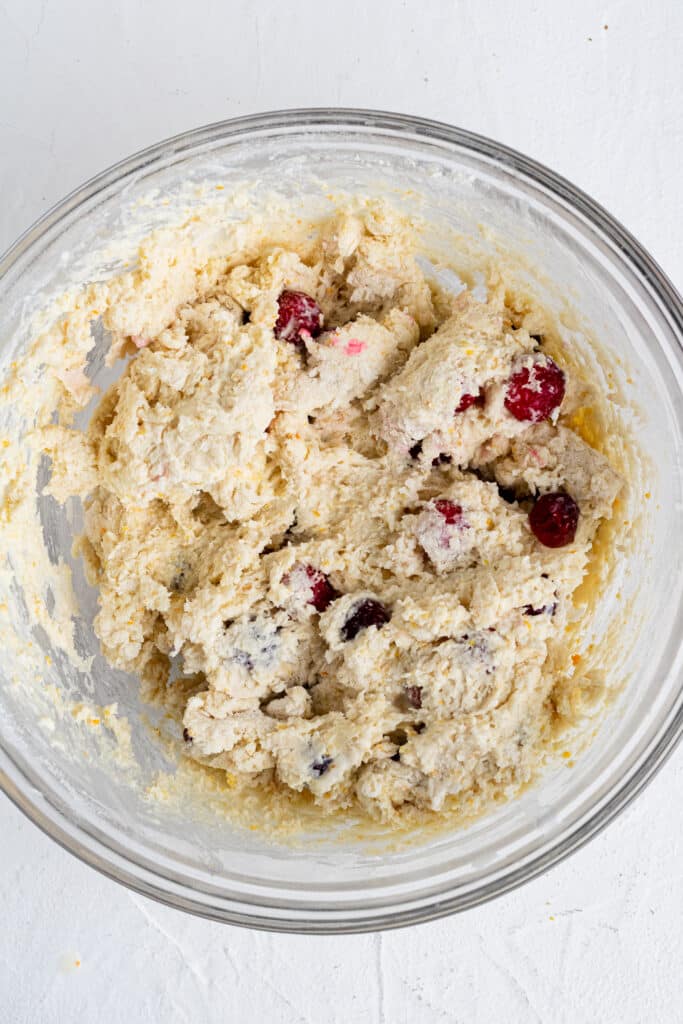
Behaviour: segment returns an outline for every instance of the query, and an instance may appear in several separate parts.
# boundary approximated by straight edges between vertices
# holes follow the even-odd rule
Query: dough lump
[[[193,300],[167,305],[162,330],[142,307],[119,312],[131,359],[96,411],[83,440],[53,445],[54,478],[65,493],[72,476],[87,495],[82,553],[101,602],[95,626],[108,661],[141,677],[150,695],[170,692],[178,672],[186,689],[181,709],[185,751],[205,764],[250,778],[254,783],[308,792],[324,810],[350,806],[387,821],[409,808],[440,812],[449,797],[502,790],[531,778],[551,733],[555,659],[600,521],[608,517],[623,482],[605,459],[570,428],[568,399],[543,423],[518,420],[504,405],[510,375],[544,358],[545,336],[533,327],[534,314],[517,312],[502,287],[490,286],[484,303],[467,290],[451,296],[426,279],[401,219],[383,207],[367,206],[364,214],[347,214],[310,228],[316,240],[304,254],[264,242],[252,260],[206,275]],[[544,547],[530,531],[528,513],[535,496],[565,490],[580,504],[579,524],[574,541],[558,549]],[[324,317],[322,333],[292,342],[275,336],[279,297],[284,290],[304,292],[318,302]]]

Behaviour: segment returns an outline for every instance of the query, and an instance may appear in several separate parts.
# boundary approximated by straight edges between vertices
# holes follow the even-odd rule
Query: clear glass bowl
[[[683,718],[681,678],[681,601],[683,548],[680,544],[683,310],[680,297],[651,257],[608,213],[561,177],[506,147],[449,126],[412,117],[355,110],[304,110],[245,117],[190,132],[152,147],[116,165],[70,195],[29,230],[0,261],[0,356],[5,363],[28,341],[26,316],[82,278],[86,264],[101,278],[117,271],[106,244],[126,232],[131,244],[155,226],[177,221],[180,189],[193,182],[230,185],[248,178],[291,197],[320,193],[322,185],[391,197],[429,219],[475,235],[483,222],[565,289],[581,316],[623,361],[623,385],[640,407],[639,437],[651,460],[647,484],[651,498],[631,493],[632,512],[644,515],[637,545],[623,555],[622,572],[603,600],[600,630],[620,606],[629,608],[628,627],[613,644],[612,684],[623,683],[590,744],[571,767],[549,770],[538,784],[464,829],[427,838],[423,843],[380,853],[332,840],[298,848],[269,846],[257,834],[235,830],[219,815],[188,818],[163,802],[152,800],[88,748],[88,734],[68,717],[45,727],[49,709],[19,699],[4,660],[0,673],[0,784],[12,800],[42,829],[84,861],[135,890],[186,910],[216,919],[275,930],[339,932],[387,928],[426,920],[473,906],[517,886],[571,853],[607,824],[642,789],[679,740]],[[139,772],[150,781],[168,761],[143,726],[134,682],[96,657],[91,673],[75,672],[56,654],[53,678],[70,700],[112,703],[130,718]],[[78,513],[47,504],[41,509],[47,543],[67,560]],[[98,651],[91,625],[94,598],[76,570],[76,591],[82,603],[81,636],[85,650]],[[47,638],[27,625],[19,644],[31,639],[50,651]],[[153,190],[164,203],[139,202]]]

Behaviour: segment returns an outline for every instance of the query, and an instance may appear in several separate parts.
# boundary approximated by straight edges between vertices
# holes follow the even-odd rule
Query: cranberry
[[[283,583],[298,590],[307,585],[311,594],[307,602],[313,605],[318,612],[323,612],[340,594],[332,585],[327,575],[313,565],[297,563],[290,572],[283,577]]]
[[[454,525],[460,523],[462,516],[462,507],[447,499],[437,499],[434,503],[434,507],[443,518],[448,525]]]
[[[340,596],[339,592],[333,587],[327,575],[320,570],[308,564],[305,569],[311,588],[311,595],[310,602],[318,612],[323,612],[334,600]]]
[[[513,373],[509,379],[504,403],[506,408],[517,420],[538,423],[548,418],[555,409],[559,407],[564,397],[565,389],[565,374],[548,356],[540,356],[531,367],[524,367]]]
[[[310,296],[305,293],[297,291],[285,290],[280,295],[278,301],[278,315],[275,327],[275,333],[276,337],[291,343],[301,345],[306,337],[316,337],[321,333],[323,325],[323,314],[317,302]]]
[[[572,497],[564,493],[556,492],[542,495],[535,503],[529,514],[529,522],[531,530],[537,539],[546,547],[555,548],[561,547],[571,543],[575,537],[579,516],[579,507]]]
[[[423,445],[422,440],[418,440],[409,450],[409,454],[412,459],[417,459],[420,455],[422,451]]]
[[[412,686],[406,686],[404,690],[406,700],[409,706],[414,709],[422,709],[422,687],[414,685]]]
[[[463,394],[459,403],[455,410],[455,414],[461,413],[473,406],[483,407],[485,403],[484,389],[480,389],[478,393],[474,394]]]
[[[355,638],[360,631],[371,626],[383,627],[392,618],[389,610],[379,601],[372,599],[366,599],[359,603],[341,628],[341,634],[344,641],[349,641]]]
[[[193,738],[191,734],[187,728],[183,728],[183,739],[184,741],[189,743],[193,741]]]

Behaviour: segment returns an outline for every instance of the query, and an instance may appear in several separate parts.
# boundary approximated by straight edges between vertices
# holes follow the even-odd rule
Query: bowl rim
[[[212,905],[185,896],[185,885],[161,871],[155,873],[128,851],[122,852],[89,830],[75,824],[43,795],[29,766],[0,743],[0,789],[40,830],[87,865],[140,894],[204,918],[268,931],[343,934],[398,928],[435,919],[476,906],[515,889],[565,859],[605,828],[647,785],[666,762],[683,735],[683,706],[681,702],[640,764],[568,835],[556,838],[550,846],[521,865],[509,867],[500,877],[468,893],[433,897],[413,908],[383,911],[380,915],[355,915],[346,919],[323,912],[310,919],[249,913],[249,901],[242,904],[243,909]],[[33,222],[0,257],[0,279],[4,277],[31,246],[74,210],[110,186],[154,163],[159,157],[176,157],[209,141],[221,141],[260,130],[364,128],[377,131],[386,130],[451,144],[519,174],[576,214],[618,249],[622,260],[658,301],[659,310],[679,342],[678,360],[683,354],[683,299],[657,262],[622,224],[590,196],[541,163],[487,137],[436,120],[381,110],[354,108],[314,107],[269,111],[218,121],[171,136],[116,162],[71,191]],[[280,901],[254,900],[262,909],[282,909]]]

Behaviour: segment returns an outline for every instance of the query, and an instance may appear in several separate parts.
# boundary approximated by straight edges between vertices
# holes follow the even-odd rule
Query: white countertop
[[[164,136],[222,118],[272,108],[335,105],[379,107],[442,119],[508,143],[564,174],[609,208],[649,249],[679,287],[683,285],[680,176],[683,163],[683,8],[672,0],[641,2],[442,0],[354,0],[332,5],[311,1],[112,0],[88,5],[60,0],[5,0],[0,9],[0,250],[59,197],[107,165]],[[263,934],[202,922],[129,893],[63,852],[0,797],[0,1019],[7,1024],[150,1021],[332,1024],[519,1021],[665,1024],[682,1020],[683,750],[679,750],[633,807],[588,846],[544,877],[485,907],[437,923],[380,935],[322,938]]]

